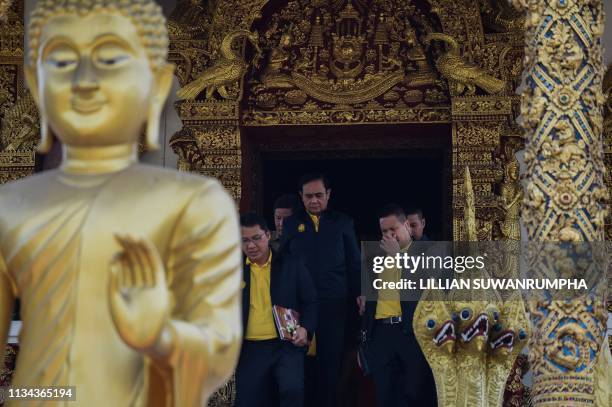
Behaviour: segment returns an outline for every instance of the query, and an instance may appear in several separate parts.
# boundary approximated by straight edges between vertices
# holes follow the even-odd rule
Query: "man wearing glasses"
[[[305,209],[284,221],[281,248],[299,256],[304,262],[311,274],[315,283],[319,300],[316,345],[317,407],[334,407],[338,405],[336,393],[340,376],[343,357],[345,328],[348,316],[347,302],[355,304],[355,298],[361,314],[365,306],[365,298],[360,296],[360,254],[352,219],[345,214],[327,209],[331,192],[330,182],[322,173],[304,175],[300,181],[300,195]]]
[[[254,406],[269,407],[272,403],[268,391],[271,387],[276,388],[281,407],[301,407],[304,403],[304,361],[308,340],[314,333],[317,317],[316,291],[309,272],[298,258],[273,252],[270,248],[270,232],[264,219],[257,214],[249,213],[241,216],[242,249],[245,256],[243,293],[243,320],[244,340],[236,372],[237,407]],[[281,340],[274,318],[273,306],[279,306],[299,312],[299,323],[289,340]]]

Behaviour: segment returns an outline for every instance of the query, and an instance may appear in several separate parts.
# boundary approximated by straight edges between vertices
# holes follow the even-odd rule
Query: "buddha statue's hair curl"
[[[35,8],[32,12],[29,27],[29,64],[34,65],[38,57],[42,28],[46,21],[55,16],[68,14],[81,16],[85,16],[93,12],[97,13],[102,12],[118,13],[130,19],[137,29],[143,46],[146,50],[152,69],[156,69],[166,64],[168,51],[168,35],[165,18],[162,13],[161,7],[152,0],[39,0]]]

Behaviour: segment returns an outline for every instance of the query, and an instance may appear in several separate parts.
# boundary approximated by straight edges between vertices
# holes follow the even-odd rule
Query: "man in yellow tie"
[[[309,272],[298,258],[274,252],[270,248],[270,232],[263,218],[253,212],[241,216],[242,247],[245,257],[243,296],[243,317],[244,339],[236,373],[237,398],[236,407],[268,407],[273,405],[268,390],[272,387],[277,389],[281,407],[301,407],[304,403],[304,361],[308,340],[314,333],[317,317],[316,291]],[[273,311],[273,306],[279,306],[299,312],[299,326],[295,327],[291,340],[281,340]]]
[[[319,300],[318,327],[316,337],[316,349],[317,407],[334,407],[338,406],[337,391],[343,358],[345,338],[345,328],[348,315],[347,303],[355,304],[353,299],[357,299],[357,304],[361,307],[366,304],[360,301],[360,281],[361,259],[352,218],[345,214],[327,208],[331,194],[330,182],[324,174],[312,173],[302,177],[300,181],[300,194],[305,208],[284,221],[281,249],[301,257],[310,272],[315,283]]]
[[[399,292],[386,290],[378,293],[378,301],[367,301],[362,323],[363,336],[366,340],[368,363],[376,388],[377,406],[382,407],[421,406],[436,406],[436,395],[432,374],[415,338],[412,326],[413,315],[417,302],[401,301]],[[398,253],[411,254],[413,244],[410,225],[403,208],[396,204],[388,204],[379,212],[379,223],[382,236],[380,247],[387,256],[394,256]],[[385,269],[380,277],[385,281],[399,281],[401,277],[401,270],[396,268]]]

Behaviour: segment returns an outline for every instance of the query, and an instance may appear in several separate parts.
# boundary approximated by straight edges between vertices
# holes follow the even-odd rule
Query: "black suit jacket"
[[[315,286],[307,269],[299,259],[293,256],[273,252],[270,276],[270,292],[272,305],[276,305],[297,310],[300,314],[300,325],[306,329],[310,338],[315,331],[317,320],[317,296]],[[247,265],[245,258],[244,269],[244,277],[245,285],[242,291],[243,296],[242,309],[243,330],[246,332],[249,317],[250,297],[250,265]]]
[[[348,296],[357,297],[360,292],[360,280],[361,256],[355,233],[353,221],[348,215],[334,211],[326,211],[321,215],[318,233],[308,214],[302,210],[284,221],[280,249],[300,257],[312,275],[320,299],[343,299]]]

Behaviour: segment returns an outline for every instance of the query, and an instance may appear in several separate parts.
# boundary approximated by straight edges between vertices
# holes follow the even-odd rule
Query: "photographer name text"
[[[588,289],[587,282],[583,279],[499,279],[489,278],[459,279],[455,278],[439,279],[434,278],[420,279],[411,279],[403,278],[396,281],[385,281],[381,278],[373,279],[373,287],[377,290],[436,290],[475,289],[518,290],[556,290],[571,289],[575,290]]]

